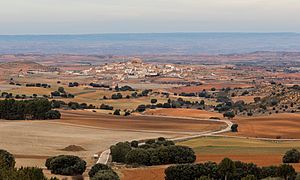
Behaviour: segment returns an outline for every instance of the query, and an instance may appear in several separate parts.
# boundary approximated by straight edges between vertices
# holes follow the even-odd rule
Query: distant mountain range
[[[300,52],[300,34],[296,33],[155,33],[151,34],[112,34],[78,35],[6,35],[0,36],[0,54],[18,54],[22,53],[47,54],[71,54],[94,55],[198,55],[235,54],[247,53],[261,51]]]

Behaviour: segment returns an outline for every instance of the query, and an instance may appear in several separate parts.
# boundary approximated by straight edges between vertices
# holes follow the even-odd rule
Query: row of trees
[[[149,166],[153,165],[170,164],[177,163],[175,164],[192,163],[196,160],[195,152],[191,148],[184,146],[180,146],[174,145],[174,143],[169,141],[163,140],[161,138],[157,140],[151,140],[145,143],[146,144],[139,145],[137,141],[130,142],[120,142],[110,148],[111,150],[112,160],[115,162],[124,163],[132,165],[144,165]]]
[[[59,112],[60,111],[52,110],[51,102],[44,98],[36,98],[38,99],[30,100],[23,100],[17,101],[13,99],[9,99],[1,100],[0,103],[0,119],[15,120],[21,120],[30,119],[34,120],[55,119],[60,119],[61,115]]]
[[[255,164],[251,163],[246,163],[238,161],[233,161],[229,158],[225,158],[218,164],[214,162],[209,162],[197,164],[193,164],[177,165],[168,167],[165,171],[165,180],[189,180],[193,179],[214,180],[220,179],[225,180],[251,180],[262,179],[270,177],[280,177],[286,180],[294,180],[296,176],[295,169],[290,165],[285,164],[278,166],[263,167],[259,167]]]
[[[57,156],[51,157],[47,159],[45,165],[50,172],[53,174],[72,176],[79,176],[83,174],[85,172],[86,168],[86,162],[80,158],[76,156],[68,155],[61,155]],[[119,177],[116,172],[113,171],[109,166],[102,164],[95,164],[88,173],[89,176],[91,180],[119,180]]]

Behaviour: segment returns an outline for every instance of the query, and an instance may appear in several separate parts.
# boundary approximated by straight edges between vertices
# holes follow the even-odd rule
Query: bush
[[[232,132],[238,132],[238,124],[232,124],[231,129]]]
[[[41,168],[31,167],[24,167],[26,168],[21,167],[21,168],[17,170],[17,173],[18,179],[23,180],[45,180],[48,179],[44,176],[43,171]]]
[[[5,150],[0,149],[0,168],[14,168],[15,164],[15,159],[13,155],[7,151]]]
[[[101,170],[95,174],[91,179],[92,180],[118,180],[120,179],[118,175],[114,171],[110,170]]]
[[[60,119],[61,117],[61,113],[59,111],[55,110],[52,110],[48,111],[45,115],[46,119]]]
[[[138,146],[139,142],[134,140],[134,142],[133,140],[130,144],[131,147],[138,148]]]
[[[98,163],[99,164],[96,164],[93,166],[92,167],[88,174],[90,178],[94,177],[96,173],[102,170],[110,170],[112,169],[108,166],[107,165]]]
[[[128,152],[131,151],[131,148],[129,143],[120,142],[118,143],[117,144],[110,147],[112,157],[112,161],[115,162],[124,163],[126,158],[125,158]]]
[[[165,180],[191,180],[196,179],[200,177],[199,168],[196,166],[198,165],[190,164],[187,164],[183,165],[169,166],[169,167],[165,169]]]
[[[280,165],[278,169],[278,176],[283,178],[286,179],[294,179],[297,173],[296,173],[294,168],[293,167],[293,166],[285,164],[281,165]]]
[[[120,110],[118,109],[114,111],[113,115],[120,115]]]
[[[299,163],[300,157],[300,152],[296,149],[292,149],[288,151],[287,151],[283,157],[283,163]]]
[[[46,160],[46,164],[45,164],[48,169],[52,171],[50,172],[54,174],[65,175],[80,175],[85,171],[86,167],[86,162],[78,157],[77,156],[67,155],[61,155],[59,156],[53,157],[52,156],[50,160]]]
[[[134,149],[128,152],[128,154],[126,156],[126,163],[129,164],[147,165],[149,165],[150,157],[150,155],[148,151],[144,149],[140,148],[136,148],[138,149]]]
[[[170,146],[166,147],[169,149],[169,158],[170,156],[171,163],[176,163],[180,164],[187,163],[191,163],[195,162],[196,158],[195,152],[190,148],[185,146]]]

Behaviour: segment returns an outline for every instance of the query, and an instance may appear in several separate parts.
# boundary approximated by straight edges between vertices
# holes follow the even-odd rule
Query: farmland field
[[[300,148],[300,141],[266,141],[243,138],[217,137],[204,137],[190,140],[182,142],[176,144],[181,145],[192,147],[195,151],[197,155],[197,160],[195,161],[200,163],[210,161],[219,162],[226,157],[236,160],[247,162],[253,162],[259,166],[263,166],[278,165],[282,163],[282,157],[285,152],[293,148]],[[122,180],[130,180],[130,178],[135,177],[135,179],[144,180],[164,180],[164,169],[168,166],[155,166],[157,167],[144,168],[126,169],[122,169],[121,172],[124,177]],[[298,171],[300,170],[300,164],[293,164],[294,168]]]

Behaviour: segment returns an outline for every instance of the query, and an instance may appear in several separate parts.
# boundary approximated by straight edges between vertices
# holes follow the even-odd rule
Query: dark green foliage
[[[224,113],[223,116],[229,118],[227,119],[231,119],[235,117],[235,113],[232,111],[228,111]]]
[[[145,144],[149,144],[150,145],[155,143],[157,141],[154,139],[149,139],[145,141]]]
[[[34,167],[21,167],[20,169],[14,168],[15,164],[15,159],[13,155],[7,151],[5,150],[0,150],[0,180],[46,180],[46,178],[43,173],[42,169]]]
[[[292,149],[288,151],[287,151],[283,157],[283,163],[299,163],[300,157],[300,152],[296,149]]]
[[[8,99],[0,101],[0,119],[14,120],[35,119],[41,120],[42,119],[47,119],[46,113],[50,111],[52,107],[50,102],[46,99],[42,98],[37,98],[33,100],[27,100],[17,101],[12,99]]]
[[[192,164],[187,164],[183,165],[170,166],[166,169],[165,170],[165,180],[193,180],[197,178],[201,177],[200,168],[197,167],[199,166]]]
[[[92,180],[118,180],[120,179],[118,175],[114,171],[110,170],[101,170],[97,172],[91,179]]]
[[[224,158],[220,163],[218,166],[218,170],[219,172],[225,180],[231,178],[229,179],[233,178],[234,175],[236,171],[235,163],[230,159],[228,158]]]
[[[42,169],[34,167],[24,167],[26,168],[21,167],[20,169],[0,169],[0,179],[3,180],[47,180],[47,179],[44,175]]]
[[[61,113],[59,111],[55,110],[52,110],[48,111],[45,115],[46,119],[60,119],[61,117]]]
[[[157,103],[157,99],[151,99],[151,103],[153,104]]]
[[[126,142],[121,142],[117,143],[117,144],[110,147],[112,157],[112,161],[114,162],[118,162],[123,163],[125,162],[125,158],[127,154],[131,149],[130,144]]]
[[[136,140],[132,141],[131,141],[130,145],[132,146],[130,147],[137,148],[139,143],[137,142],[139,141],[134,141]]]
[[[294,179],[296,175],[295,168],[294,170],[293,166],[285,164],[281,165],[280,165],[278,169],[278,176],[283,178],[286,179]]]
[[[116,93],[118,94],[113,94],[111,98],[114,99],[122,99],[122,97],[123,97],[121,93]]]
[[[232,124],[231,129],[232,132],[238,132],[238,124]]]
[[[150,158],[150,154],[147,150],[140,148],[135,148],[137,149],[133,149],[127,153],[126,158],[126,163],[129,164],[147,165],[149,165]]]
[[[67,155],[59,155],[61,156],[51,157],[51,160],[47,160],[45,165],[50,171],[51,169],[51,173],[55,174],[66,175],[80,175],[85,171],[86,167],[86,162],[78,157],[77,156]]]
[[[213,162],[209,162],[202,164],[191,164],[177,165],[168,167],[165,171],[165,180],[198,179],[204,176],[210,179],[222,180],[226,179],[231,180],[256,180],[260,179],[278,177],[290,180],[294,180],[296,176],[295,169],[290,165],[284,164],[277,167],[276,166],[264,167],[261,168],[252,163],[234,162],[226,157],[221,163],[217,165],[217,164]]]
[[[144,112],[146,109],[146,105],[139,105],[136,110],[136,111],[140,112]]]
[[[186,163],[192,163],[196,160],[196,156],[194,152],[191,148],[184,146],[167,146],[167,147],[169,150],[169,155],[170,163],[175,163],[179,164]]]
[[[1,170],[3,168],[14,168],[15,164],[15,159],[13,155],[7,151],[2,149],[0,149],[0,166]]]
[[[109,110],[113,110],[113,107],[109,105],[101,104],[100,107],[100,109]]]
[[[24,167],[26,168],[21,167],[21,168],[17,170],[17,175],[19,180],[46,180],[46,178],[43,173],[43,170],[41,168],[31,167]]]
[[[110,167],[104,164],[97,163],[99,164],[96,164],[93,166],[92,167],[88,174],[90,178],[95,176],[96,173],[102,170],[112,170]]]
[[[114,115],[120,115],[120,110],[118,109],[116,109],[113,114]]]

